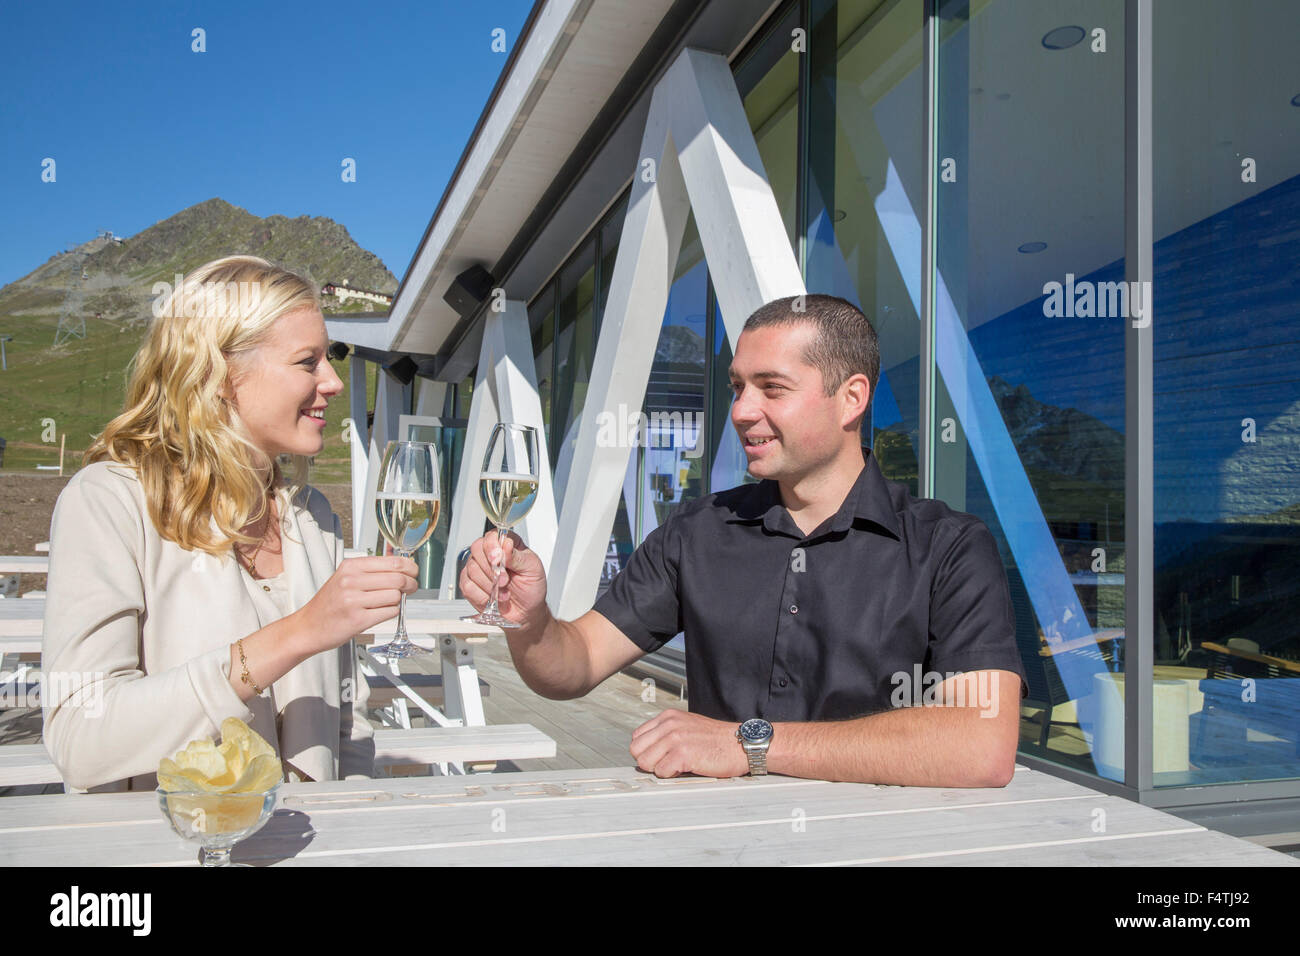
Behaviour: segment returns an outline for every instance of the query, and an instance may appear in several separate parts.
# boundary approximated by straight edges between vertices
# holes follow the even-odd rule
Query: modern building
[[[330,320],[330,336],[353,346],[352,382],[363,382],[366,361],[383,365],[372,434],[356,434],[358,504],[386,438],[424,434],[442,442],[448,494],[428,581],[452,588],[456,553],[484,529],[476,482],[487,431],[497,419],[536,423],[544,432],[542,493],[523,534],[548,561],[554,609],[577,617],[637,545],[683,501],[745,482],[745,458],[729,422],[728,359],[744,318],[763,301],[810,290],[856,301],[879,332],[883,366],[865,433],[886,476],[982,518],[1002,547],[1030,686],[1022,721],[1021,762],[1277,845],[1300,844],[1300,207],[1300,6],[1288,0],[678,0],[540,0],[531,14],[386,316]],[[680,666],[681,636],[657,656],[665,674]],[[362,388],[352,418],[367,421]],[[360,547],[376,529],[360,521]]]

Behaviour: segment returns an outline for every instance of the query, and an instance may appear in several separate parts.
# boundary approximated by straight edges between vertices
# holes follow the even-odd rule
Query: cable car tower
[[[54,341],[55,347],[74,338],[86,338],[86,332],[84,312],[85,290],[85,282],[89,277],[85,267],[89,252],[72,252],[74,258],[74,267],[63,305]]]

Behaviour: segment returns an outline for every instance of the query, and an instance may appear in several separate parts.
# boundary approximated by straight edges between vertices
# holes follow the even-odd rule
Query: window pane
[[[1288,0],[1252,0],[1236,3],[1158,0],[1153,9],[1155,302],[1152,314],[1155,440],[1155,781],[1158,786],[1300,777],[1300,471],[1300,425],[1297,263],[1300,259],[1300,78],[1294,44],[1300,29],[1300,6]]]
[[[623,224],[627,210],[627,200],[626,195],[617,205],[601,227],[600,299],[599,312],[602,317],[608,296],[614,270]]]
[[[552,409],[553,347],[555,314],[554,305],[554,287],[549,288],[536,298],[529,310],[529,316],[539,395],[545,429],[545,439],[549,450],[552,440],[551,417]],[[551,461],[552,474],[554,471],[554,457]]]
[[[611,538],[597,593],[604,593],[615,576],[625,565],[637,543],[633,519],[636,509],[637,469],[639,461],[637,449],[631,448],[629,452],[623,490],[619,497]],[[615,268],[623,223],[627,209],[627,199],[625,195],[600,227],[600,266],[598,281],[600,304],[597,326],[598,335]]]
[[[1117,780],[1123,776],[1124,386],[1124,313],[1118,284],[1124,279],[1124,5],[1122,0],[1097,0],[1084,6],[1066,0],[995,0],[986,4],[941,4],[937,194],[936,356],[935,475],[937,497],[984,520],[999,542],[1007,570],[1030,698],[1022,706],[1021,750]],[[919,193],[907,188],[909,206],[917,210]],[[1104,31],[1104,52],[1098,48],[1097,30]]]
[[[662,523],[679,503],[702,496],[704,483],[702,466],[706,348],[705,338],[707,280],[702,248],[692,213],[688,220],[654,357],[643,410],[647,423],[642,450],[643,468],[640,532],[641,540]]]
[[[882,362],[869,419],[864,421],[864,444],[872,445],[883,474],[918,494],[918,453],[921,243],[919,211],[924,209],[922,42],[922,0],[905,0],[891,5],[875,0],[846,0],[837,4],[818,3],[810,37],[814,59],[809,104],[807,289],[848,299],[864,311],[877,334]]]
[[[555,463],[557,507],[561,505],[575,446],[579,423],[589,381],[594,353],[594,287],[595,273],[593,244],[589,241],[562,270],[560,275],[556,341],[557,359],[552,416],[552,459]]]

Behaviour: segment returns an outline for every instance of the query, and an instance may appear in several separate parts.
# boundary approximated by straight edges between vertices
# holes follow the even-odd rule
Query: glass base
[[[475,615],[462,617],[461,620],[465,622],[500,627],[501,628],[520,628],[522,625],[516,622],[508,620],[499,614],[491,613],[485,611]]]
[[[376,646],[369,649],[371,654],[389,659],[404,659],[432,653],[408,640],[396,640],[388,644]]]

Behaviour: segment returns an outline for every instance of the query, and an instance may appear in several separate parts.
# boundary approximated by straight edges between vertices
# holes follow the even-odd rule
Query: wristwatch
[[[736,736],[745,752],[749,763],[749,773],[754,776],[767,774],[767,754],[773,734],[773,725],[763,718],[752,718],[739,725]]]

